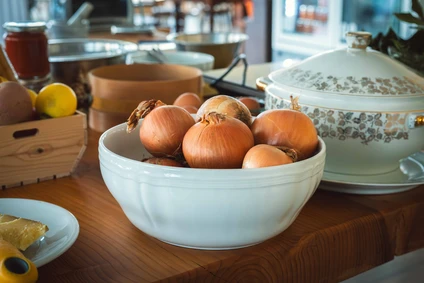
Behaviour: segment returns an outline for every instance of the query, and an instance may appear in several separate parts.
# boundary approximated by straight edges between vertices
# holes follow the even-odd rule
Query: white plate
[[[396,170],[385,174],[371,175],[350,175],[340,174],[324,171],[323,177],[319,186],[320,189],[345,193],[356,194],[388,194],[406,191],[414,188],[420,185],[424,184],[424,152],[418,152],[400,161],[400,167]]]
[[[28,199],[10,198],[2,198],[0,201],[0,214],[7,214],[42,222],[48,226],[49,230],[46,234],[30,246],[23,254],[29,259],[38,267],[48,263],[61,255],[70,248],[77,238],[79,233],[79,225],[75,216],[65,209],[59,206],[46,202]]]

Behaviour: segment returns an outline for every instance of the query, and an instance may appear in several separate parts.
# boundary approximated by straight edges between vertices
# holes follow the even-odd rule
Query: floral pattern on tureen
[[[286,71],[285,76],[279,77],[279,83],[296,86],[294,87],[320,91],[353,94],[366,94],[397,95],[418,95],[424,93],[424,86],[416,83],[412,78],[404,77],[381,78],[357,77],[350,76],[346,77],[339,77],[331,75],[325,75],[320,72],[316,72],[309,70],[305,70],[295,67]]]
[[[358,140],[363,144],[367,145],[371,142],[380,142],[389,143],[394,140],[407,140],[409,129],[406,124],[406,117],[409,113],[385,113],[377,112],[373,113],[367,112],[359,112],[340,110],[322,108],[307,106],[301,106],[301,111],[310,117],[316,128],[319,136],[323,138],[336,139],[342,141],[350,139]],[[265,104],[267,109],[291,109],[291,102],[276,97],[271,95],[267,95]]]

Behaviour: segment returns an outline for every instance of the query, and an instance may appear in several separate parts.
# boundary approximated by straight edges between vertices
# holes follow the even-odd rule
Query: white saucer
[[[67,210],[59,206],[49,203],[35,200],[14,198],[2,198],[0,201],[0,214],[7,214],[42,222],[48,226],[49,230],[44,237],[42,237],[29,247],[23,254],[29,259],[38,267],[48,263],[61,255],[71,247],[77,238],[79,233],[79,225],[77,219]]]
[[[408,157],[400,161],[400,167],[396,170],[388,173],[375,175],[352,175],[340,174],[324,171],[323,177],[319,186],[319,189],[345,193],[370,195],[398,193],[412,189],[420,185],[424,184],[424,171],[423,152],[419,152]]]

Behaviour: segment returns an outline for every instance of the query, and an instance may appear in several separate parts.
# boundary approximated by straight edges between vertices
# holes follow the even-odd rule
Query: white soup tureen
[[[383,174],[399,168],[399,160],[424,148],[424,78],[386,55],[367,47],[371,39],[371,34],[364,32],[350,32],[346,36],[349,47],[322,53],[311,57],[292,67],[275,71],[268,76],[271,82],[265,89],[265,109],[290,108],[291,104],[290,96],[298,97],[302,112],[306,114],[312,119],[319,134],[327,144],[327,158],[325,171],[341,174],[364,175]]]

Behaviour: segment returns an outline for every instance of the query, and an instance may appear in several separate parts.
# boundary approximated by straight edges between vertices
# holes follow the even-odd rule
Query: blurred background
[[[175,48],[175,44],[166,37],[170,34],[181,32],[186,34],[219,32],[240,34],[236,35],[210,37],[211,44],[220,45],[226,41],[231,56],[225,66],[229,65],[238,52],[239,43],[243,43],[240,51],[245,54],[249,64],[276,63],[275,68],[287,67],[295,62],[325,51],[346,46],[345,34],[349,31],[369,31],[378,41],[371,47],[388,52],[388,42],[394,45],[392,56],[405,62],[424,73],[424,12],[411,11],[412,0],[185,0],[0,0],[0,34],[4,34],[3,22],[43,21],[47,23],[47,34],[49,39],[77,38],[85,40],[68,46],[66,42],[50,44],[50,71],[53,79],[68,84],[77,92],[79,110],[89,112],[89,126],[94,130],[103,131],[125,120],[134,108],[132,104],[125,104],[120,108],[115,106],[121,101],[120,93],[114,93],[106,99],[91,93],[87,73],[95,68],[125,63],[125,55],[130,52],[152,50],[139,47],[150,43],[162,50]],[[349,282],[422,282],[423,251],[410,257],[398,260],[372,272],[349,280]],[[183,58],[178,64],[196,63],[198,68],[202,67],[213,81],[222,74],[211,71],[214,62],[209,59],[209,65]],[[268,66],[252,73],[246,79],[255,86],[250,88],[256,91],[255,84],[257,77],[269,74],[274,66]],[[413,24],[407,21],[400,21],[395,13],[405,13],[421,17],[420,22]],[[234,90],[234,94],[247,94],[244,82],[240,91],[240,71],[237,79],[226,90]],[[166,63],[154,53],[148,53],[154,63]],[[81,12],[80,16],[78,25],[68,24],[73,16]],[[210,88],[205,87],[197,92],[212,96]],[[95,39],[119,40],[123,42],[96,42]],[[145,100],[134,96],[135,90],[126,90],[137,101]],[[195,43],[201,46],[206,40],[194,38]],[[413,276],[407,279],[401,278],[399,274]],[[193,42],[187,41],[187,46],[194,46]],[[30,54],[36,48],[30,45]],[[81,11],[81,6],[91,9]],[[0,37],[1,46],[5,37]],[[223,57],[221,48],[218,57]],[[177,90],[173,95],[182,94]],[[424,8],[424,0],[419,1]],[[137,63],[134,55],[132,63]],[[248,37],[241,37],[240,33]]]
[[[366,31],[371,32],[374,38],[380,32],[386,33],[390,26],[398,34],[406,38],[412,35],[415,31],[410,29],[408,25],[399,21],[393,14],[396,13],[410,11],[411,4],[411,0],[360,0],[356,1],[330,0],[284,0],[280,1],[273,1],[272,42],[273,58],[278,60],[296,57],[301,58],[315,54],[319,52],[343,46],[345,42],[344,36],[347,31]]]
[[[239,31],[247,33],[250,39],[246,43],[244,48],[250,63],[259,63],[292,59],[302,59],[322,51],[344,46],[344,34],[348,31],[370,31],[375,37],[379,32],[386,33],[390,27],[401,37],[408,38],[415,32],[405,23],[400,22],[393,14],[399,12],[410,12],[411,0],[359,0],[355,1],[339,0],[205,0],[107,0],[91,0],[94,7],[89,16],[90,32],[110,31],[110,26],[138,27],[138,32],[143,32],[143,28],[152,27],[165,32],[183,31],[189,33],[215,31]],[[1,0],[0,5],[0,22],[32,20],[67,20],[86,1],[80,0]],[[4,32],[0,26],[0,34]]]

